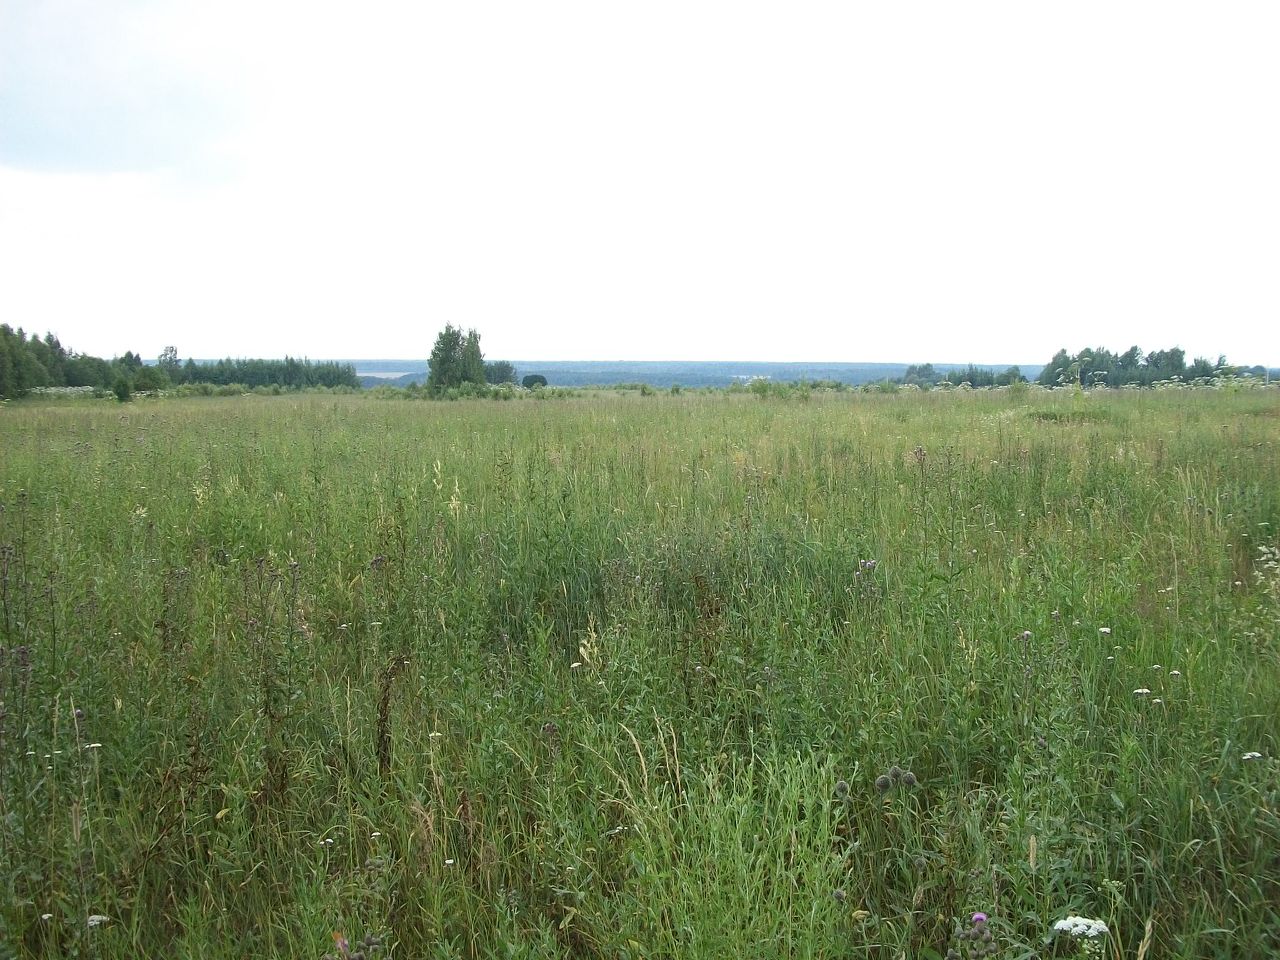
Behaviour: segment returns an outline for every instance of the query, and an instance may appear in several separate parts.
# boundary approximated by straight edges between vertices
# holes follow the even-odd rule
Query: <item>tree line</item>
[[[936,370],[932,363],[910,365],[903,376],[894,381],[905,385],[914,385],[927,388],[944,384],[958,385],[965,382],[974,387],[1002,386],[1025,381],[1018,366],[1011,366],[1001,373],[971,364],[966,368],[943,371]]]
[[[160,390],[183,384],[242,385],[247,387],[276,386],[287,389],[314,387],[360,387],[353,365],[333,362],[314,362],[287,357],[281,360],[227,358],[210,363],[199,363],[192,359],[182,362],[175,347],[166,347],[154,364],[147,364],[132,350],[109,360],[68,350],[51,332],[42,337],[0,323],[0,398],[20,397],[34,389],[45,387],[86,387],[113,391],[123,400],[136,391]]]
[[[1130,385],[1149,386],[1155,383],[1176,380],[1190,381],[1218,376],[1264,376],[1266,372],[1263,366],[1243,367],[1229,365],[1225,356],[1220,355],[1215,363],[1198,356],[1188,365],[1184,349],[1173,348],[1145,353],[1136,345],[1117,355],[1104,348],[1086,348],[1073,355],[1064,348],[1059,350],[1041,372],[1037,382],[1045,386],[1075,385],[1084,387],[1102,385],[1113,387]]]

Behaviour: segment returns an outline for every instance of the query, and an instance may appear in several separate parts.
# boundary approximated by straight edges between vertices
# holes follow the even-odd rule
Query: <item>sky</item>
[[[489,358],[1046,363],[1057,349],[1182,346],[1190,354],[1280,366],[1280,3],[1262,2],[830,2],[519,0],[336,3],[317,0],[0,0],[0,323],[55,335],[77,352],[153,356],[172,343],[183,357],[424,358],[444,324],[478,329]]]

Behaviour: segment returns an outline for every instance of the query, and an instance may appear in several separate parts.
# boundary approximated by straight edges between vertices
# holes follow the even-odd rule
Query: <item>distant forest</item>
[[[122,397],[137,391],[159,390],[185,384],[236,385],[298,389],[310,387],[346,387],[358,389],[360,385],[353,365],[347,363],[317,362],[288,358],[281,360],[251,359],[229,359],[200,363],[192,359],[181,362],[175,347],[167,347],[155,363],[148,364],[131,351],[109,360],[67,350],[51,332],[42,338],[0,323],[0,398],[18,397],[41,387],[84,387],[113,392]]]

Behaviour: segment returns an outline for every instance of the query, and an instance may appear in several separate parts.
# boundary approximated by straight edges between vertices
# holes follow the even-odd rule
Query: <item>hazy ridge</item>
[[[552,361],[513,360],[518,375],[541,374],[553,385],[564,386],[607,385],[642,382],[658,387],[668,387],[677,384],[688,387],[723,387],[757,378],[782,381],[827,380],[858,384],[902,377],[910,364],[904,363],[865,363],[734,361]],[[339,360],[354,365],[364,387],[384,385],[403,386],[426,381],[427,360]],[[1031,379],[1039,375],[1043,364],[1018,364],[1023,375]],[[933,363],[936,370],[945,371],[967,368],[968,363]],[[1013,364],[975,364],[981,368],[1001,372]]]

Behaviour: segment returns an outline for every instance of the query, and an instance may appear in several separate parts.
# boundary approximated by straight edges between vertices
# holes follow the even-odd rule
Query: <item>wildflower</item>
[[[1074,938],[1095,938],[1107,934],[1109,930],[1105,922],[1080,916],[1069,916],[1063,920],[1057,921],[1054,925],[1054,932],[1065,933]]]
[[[1163,700],[1160,698],[1154,698],[1151,702],[1153,705],[1162,704]]]
[[[988,916],[982,912],[977,912],[972,915],[972,925],[967,928],[957,927],[954,936],[955,945],[950,948],[946,955],[949,960],[974,960],[996,955],[1000,949],[994,942],[994,935],[987,925]]]
[[[98,914],[88,915],[86,919],[87,926],[91,928],[95,928],[110,922],[110,916]]]
[[[901,782],[903,772],[900,766],[894,765],[888,770],[888,776],[894,784]]]
[[[908,788],[913,788],[918,785],[918,780],[915,774],[910,771],[905,771],[902,776],[902,784]]]
[[[1170,670],[1169,675],[1171,677],[1181,677],[1182,675],[1181,670]]]
[[[1110,635],[1112,631],[1110,627],[1100,627],[1098,632],[1103,635]]]
[[[840,779],[835,786],[835,793],[838,798],[843,799],[848,796],[850,787],[846,780]]]
[[[1148,688],[1143,687],[1134,690],[1134,695],[1139,696],[1145,696],[1150,695],[1152,691]]]
[[[1242,755],[1242,760],[1247,761],[1257,760],[1262,758],[1262,753],[1255,751],[1249,751]]]
[[[881,774],[875,781],[875,788],[878,793],[885,794],[892,786],[892,779],[887,775]]]
[[[838,889],[833,892],[833,896],[836,901],[843,904],[846,900],[846,892],[842,889]]]

